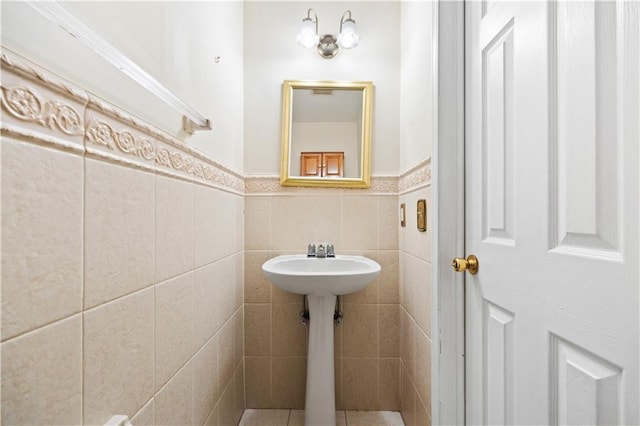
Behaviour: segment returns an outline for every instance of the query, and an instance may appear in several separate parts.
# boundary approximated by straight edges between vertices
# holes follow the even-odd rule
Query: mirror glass
[[[285,186],[314,186],[368,188],[370,183],[370,163],[372,100],[373,84],[368,82],[296,81],[288,80],[283,83],[283,106],[281,184]]]

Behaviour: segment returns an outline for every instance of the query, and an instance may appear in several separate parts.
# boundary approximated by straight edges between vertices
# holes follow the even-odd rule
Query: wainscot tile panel
[[[399,267],[398,178],[372,177],[372,188],[361,190],[280,187],[277,177],[248,177],[246,178],[245,271],[245,304],[266,303],[271,304],[271,347],[268,353],[261,351],[260,357],[247,362],[247,408],[303,408],[306,377],[300,371],[305,367],[308,329],[300,320],[303,300],[301,296],[279,290],[265,279],[261,270],[262,263],[272,257],[283,254],[305,253],[308,244],[333,243],[337,254],[363,255],[378,261],[383,269],[379,277],[368,287],[356,293],[341,297],[341,309],[344,316],[342,324],[334,328],[336,404],[339,409],[400,410],[400,323],[399,310],[400,288]],[[256,332],[246,323],[246,347],[261,343],[262,337],[252,337]],[[298,377],[287,382],[281,379],[279,371],[287,368]],[[250,378],[250,371],[259,370],[261,379]],[[355,377],[364,367],[367,371],[366,379]],[[263,375],[266,368],[271,368],[270,381]],[[255,316],[246,312],[246,321]],[[263,232],[267,226],[271,233]]]
[[[2,424],[103,424],[114,414],[127,414],[136,425],[185,424],[237,424],[244,406],[244,215],[244,179],[193,148],[4,48],[0,58],[2,69],[1,130],[2,170]]]
[[[402,369],[401,380],[401,409],[406,425],[430,425],[431,419],[431,320],[432,312],[431,251],[432,237],[431,194],[430,179],[431,173],[430,160],[415,167],[400,179],[400,203],[405,203],[407,210],[407,225],[399,231],[400,263],[400,356]],[[416,207],[418,199],[425,199],[427,203],[427,232],[419,232],[416,225]]]

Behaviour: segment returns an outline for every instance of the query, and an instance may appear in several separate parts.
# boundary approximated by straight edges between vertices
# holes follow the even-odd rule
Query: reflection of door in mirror
[[[300,156],[301,161],[300,172],[300,176],[333,177],[344,177],[344,152],[302,152]]]

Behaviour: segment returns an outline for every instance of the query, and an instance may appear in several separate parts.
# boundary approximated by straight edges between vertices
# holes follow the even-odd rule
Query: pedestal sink
[[[351,293],[362,289],[372,282],[382,269],[377,262],[362,256],[354,256],[338,255],[334,258],[315,258],[302,255],[284,255],[270,259],[262,265],[263,272],[272,283],[283,290],[308,296],[310,320],[305,409],[305,426],[320,426],[335,425],[335,405],[333,315],[337,296]]]

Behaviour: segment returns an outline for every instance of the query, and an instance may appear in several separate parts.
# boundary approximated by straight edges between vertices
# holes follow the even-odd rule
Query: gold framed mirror
[[[371,134],[372,124],[373,82],[310,81],[287,80],[283,81],[282,121],[281,186],[337,187],[366,188],[370,186]]]

